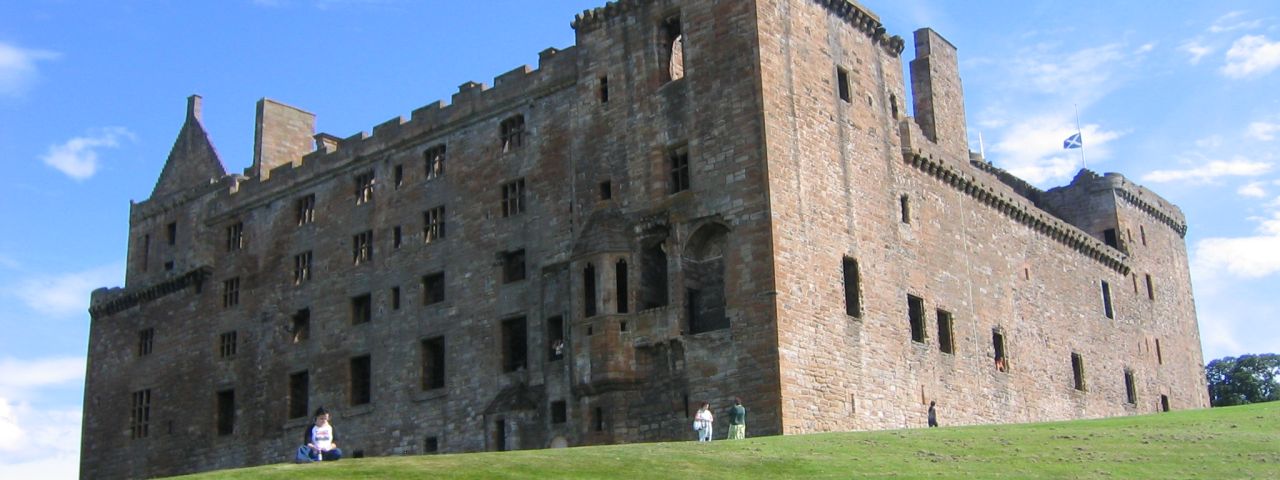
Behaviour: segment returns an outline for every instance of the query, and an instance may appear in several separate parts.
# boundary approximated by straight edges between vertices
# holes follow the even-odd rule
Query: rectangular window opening
[[[563,359],[565,347],[565,338],[563,316],[554,316],[547,319],[546,323],[548,344],[548,360],[553,361]]]
[[[229,308],[238,305],[239,301],[240,283],[240,277],[234,277],[223,281],[223,302],[224,308]]]
[[[176,245],[177,225],[175,221],[171,223],[167,224],[166,231],[167,235],[166,236],[168,245]]]
[[[433,390],[445,387],[445,367],[446,363],[444,336],[422,340],[421,344],[422,350],[422,390]]]
[[[226,251],[231,252],[238,251],[242,249],[244,245],[244,229],[243,222],[238,222],[226,228]]]
[[[146,356],[152,353],[155,334],[155,328],[147,328],[139,332],[139,339],[137,351],[137,356]]]
[[[599,196],[600,200],[610,200],[612,197],[612,188],[610,180],[604,180],[599,185]]]
[[[1120,248],[1116,229],[1112,228],[1104,229],[1104,242],[1109,246],[1116,249]]]
[[[353,325],[367,323],[372,320],[372,305],[371,294],[368,293],[357,296],[351,298],[351,322]]]
[[[504,218],[514,216],[524,212],[525,180],[521,178],[503,185],[502,192],[502,215]]]
[[[307,251],[294,256],[294,284],[299,285],[311,279],[312,255],[312,251]]]
[[[1126,403],[1136,405],[1137,399],[1134,375],[1132,371],[1126,370],[1124,373],[1124,380],[1126,395]]]
[[[505,252],[501,253],[502,265],[502,279],[504,284],[524,280],[526,277],[525,250],[521,249],[513,251]]]
[[[309,194],[296,200],[296,221],[298,226],[302,226],[314,222],[316,201],[315,194]]]
[[[444,144],[429,148],[424,152],[424,156],[426,172],[426,179],[430,180],[444,176],[445,171],[446,157],[446,148]]]
[[[292,336],[292,343],[300,343],[309,339],[310,333],[310,309],[299,309],[291,318],[290,332]]]
[[[350,360],[349,372],[350,378],[350,404],[354,406],[367,404],[371,402],[371,391],[372,387],[371,368],[371,359],[369,355],[355,357]]]
[[[309,373],[305,371],[290,374],[289,384],[288,419],[308,417],[309,407]]]
[[[1009,361],[1006,348],[1004,335],[999,330],[993,330],[992,340],[993,342],[995,365],[996,370],[1000,372],[1008,372],[1009,368]]]
[[[423,305],[431,305],[445,301],[445,292],[444,271],[431,274],[422,277],[423,301]]]
[[[151,389],[145,389],[138,391],[132,393],[132,405],[130,421],[131,438],[135,439],[144,438],[149,435],[149,423],[151,400]]]
[[[445,238],[445,208],[443,205],[428,210],[424,212],[424,243],[429,244]]]
[[[217,392],[217,412],[216,416],[217,434],[220,436],[230,435],[234,433],[235,417],[235,399],[234,390],[226,390]]]
[[[400,287],[396,286],[391,288],[391,308],[394,310],[399,310],[401,305],[401,292]]]
[[[1073,352],[1071,355],[1071,360],[1073,375],[1073,385],[1076,390],[1081,391],[1085,391],[1086,387],[1085,380],[1085,375],[1083,359],[1081,355]]]
[[[954,354],[953,325],[952,315],[948,312],[943,310],[936,310],[937,320],[937,329],[939,346],[939,350],[944,353]]]
[[[392,245],[394,249],[399,249],[402,244],[402,228],[399,224],[393,227],[392,237],[393,237]]]
[[[511,372],[527,368],[528,363],[527,346],[527,322],[525,317],[517,317],[502,321],[501,334],[503,357],[503,372]]]
[[[234,357],[237,353],[238,343],[237,339],[238,335],[236,331],[231,331],[220,334],[219,339],[219,358],[227,358]]]
[[[606,76],[599,77],[598,94],[599,101],[602,103],[609,103],[609,90],[608,77]]]
[[[374,172],[372,170],[361,173],[355,176],[354,181],[354,196],[357,205],[369,203],[373,200]]]
[[[684,75],[684,41],[681,22],[679,14],[675,14],[663,20],[661,27],[661,43],[658,50],[663,53],[660,71],[663,83],[681,79]]]
[[[524,142],[525,125],[525,121],[522,115],[515,115],[501,122],[501,136],[502,152],[506,153],[523,146]]]
[[[617,313],[628,313],[629,309],[628,272],[626,260],[620,259],[615,265],[615,286]]]
[[[371,230],[359,233],[353,236],[353,264],[358,265],[371,262],[373,251],[373,235]]]
[[[431,454],[438,453],[439,447],[438,437],[432,436],[426,438],[424,448],[424,453]]]
[[[567,422],[567,403],[563,400],[552,401],[550,406],[551,416],[551,423],[556,424],[562,424]]]
[[[1161,346],[1160,339],[1156,338],[1155,341],[1155,348],[1158,364],[1161,365],[1163,364],[1162,354],[1162,350]]]
[[[1149,300],[1155,300],[1154,292],[1154,288],[1152,280],[1152,276],[1149,274],[1145,274],[1145,283],[1147,294]]]
[[[399,189],[403,185],[404,175],[403,165],[398,164],[393,167],[393,182],[394,188]]]
[[[690,174],[688,148],[684,146],[671,149],[668,154],[670,177],[670,194],[678,193],[690,189]]]
[[[601,432],[605,430],[604,415],[604,409],[601,407],[596,407],[594,410],[594,419],[593,417],[594,430],[597,432]]]
[[[842,261],[846,314],[853,317],[861,317],[860,292],[860,277],[858,264],[856,260],[846,257]]]
[[[1109,319],[1115,319],[1109,283],[1105,281],[1101,281],[1101,290],[1105,316]]]
[[[841,100],[847,103],[851,103],[851,96],[848,71],[841,67],[837,67],[837,86],[839,97]]]
[[[908,307],[911,335],[911,341],[919,343],[924,343],[925,339],[925,325],[923,299],[908,294]]]
[[[901,223],[907,224],[911,223],[911,212],[909,200],[909,196],[905,194],[900,196],[900,203]]]

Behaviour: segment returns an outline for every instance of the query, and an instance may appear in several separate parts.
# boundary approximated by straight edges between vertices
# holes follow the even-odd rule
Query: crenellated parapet
[[[637,10],[645,3],[651,2],[653,0],[619,0],[607,2],[605,6],[587,10],[575,16],[574,20],[570,24],[572,28],[580,32],[590,31],[598,28],[611,19],[632,11]]]
[[[151,284],[138,287],[122,289],[118,288],[111,289],[101,288],[93,292],[89,311],[92,320],[97,320],[120,312],[141,304],[157,300],[190,287],[200,288],[204,281],[212,275],[212,267],[202,266],[175,277]]]
[[[905,48],[905,42],[902,37],[895,35],[888,35],[885,28],[876,16],[861,6],[850,0],[813,0],[864,33],[873,41],[895,56],[900,56]]]
[[[1130,268],[1125,255],[1076,227],[1026,202],[1016,196],[1008,195],[985,183],[981,180],[951,165],[923,155],[908,153],[904,155],[904,162],[962,193],[1014,220],[1122,274],[1128,275]]]

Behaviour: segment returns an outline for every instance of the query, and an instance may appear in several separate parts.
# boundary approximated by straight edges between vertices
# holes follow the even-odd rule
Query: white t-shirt
[[[311,430],[311,436],[312,442],[320,451],[327,451],[332,449],[333,439],[333,430],[332,425],[327,424],[324,426],[313,426]]]

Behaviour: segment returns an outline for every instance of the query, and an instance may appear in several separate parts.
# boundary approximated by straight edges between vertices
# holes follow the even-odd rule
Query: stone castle
[[[348,457],[482,451],[693,439],[689,418],[703,400],[722,413],[735,395],[746,400],[749,436],[924,426],[927,403],[937,401],[944,424],[1005,423],[1124,415],[1209,406],[1184,239],[1186,221],[1177,207],[1120,175],[1083,171],[1067,186],[1041,191],[969,152],[956,48],[929,28],[915,31],[908,112],[902,38],[888,34],[874,14],[850,0],[622,0],[577,16],[575,46],[541,51],[537,70],[524,66],[496,77],[491,87],[468,81],[451,97],[347,138],[314,132],[314,115],[267,99],[257,102],[253,164],[242,174],[228,174],[201,124],[201,97],[189,98],[184,123],[149,199],[131,205],[126,286],[93,292],[81,459],[82,478],[146,477],[288,461],[318,405],[329,408]]]

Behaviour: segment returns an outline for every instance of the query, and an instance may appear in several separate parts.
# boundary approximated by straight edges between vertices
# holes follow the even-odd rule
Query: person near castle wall
[[[342,459],[342,453],[336,444],[333,426],[329,422],[330,414],[321,406],[315,413],[313,426],[305,430],[304,435],[305,444],[298,449],[295,460],[299,463],[305,463],[321,461],[334,461]]]
[[[929,427],[938,427],[938,424],[935,407],[936,405],[936,401],[930,401],[930,403],[927,414]]]
[[[709,442],[712,438],[712,434],[714,418],[710,410],[710,406],[708,402],[703,402],[701,407],[695,415],[694,426],[698,434],[698,442]]]
[[[745,420],[746,410],[739,397],[734,397],[734,404],[730,409],[730,417],[729,421],[730,425],[727,439],[741,439],[745,438]]]

